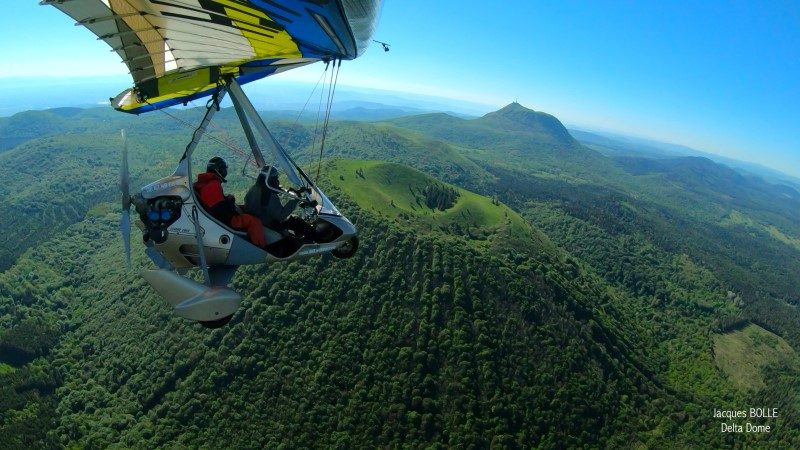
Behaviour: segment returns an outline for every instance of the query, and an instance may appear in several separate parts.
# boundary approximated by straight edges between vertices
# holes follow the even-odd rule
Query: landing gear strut
[[[358,248],[358,237],[354,236],[348,240],[341,246],[331,251],[331,254],[335,257],[341,259],[347,259],[352,257],[356,252]]]

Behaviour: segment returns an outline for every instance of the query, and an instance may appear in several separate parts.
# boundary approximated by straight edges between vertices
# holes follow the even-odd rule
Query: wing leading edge
[[[382,0],[116,0],[43,0],[42,4],[52,5],[76,20],[76,24],[86,27],[111,47],[128,67],[135,86],[112,98],[112,106],[121,111],[137,114],[174,105],[210,95],[224,76],[233,76],[242,84],[321,60],[354,59],[363,53],[371,39],[378,19]]]

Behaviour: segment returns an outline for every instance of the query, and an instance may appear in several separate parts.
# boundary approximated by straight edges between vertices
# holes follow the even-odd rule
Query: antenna
[[[372,41],[382,45],[384,52],[388,52],[390,49],[390,44],[380,41],[372,39],[374,40]]]

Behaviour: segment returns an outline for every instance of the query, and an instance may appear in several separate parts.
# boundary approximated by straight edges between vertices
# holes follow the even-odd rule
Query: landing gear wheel
[[[198,321],[202,326],[209,329],[215,329],[220,328],[224,326],[229,323],[232,318],[233,314],[223,317],[224,318],[208,321]]]
[[[358,248],[358,238],[354,236],[340,246],[330,252],[335,257],[341,259],[346,259],[352,257],[356,252]]]
[[[161,228],[155,228],[151,229],[148,229],[148,234],[150,239],[152,239],[155,243],[160,244],[166,241],[168,237],[169,233],[167,229]]]

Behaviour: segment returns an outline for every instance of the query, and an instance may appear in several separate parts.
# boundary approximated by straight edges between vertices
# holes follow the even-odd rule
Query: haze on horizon
[[[375,38],[392,44],[387,54],[376,44],[359,60],[343,64],[339,85],[425,95],[470,103],[472,108],[495,110],[515,100],[529,108],[550,113],[569,124],[685,145],[741,160],[759,163],[800,177],[800,146],[795,129],[800,119],[800,10],[790,1],[695,4],[691,2],[622,4],[615,2],[559,2],[555,4],[520,1],[477,7],[454,1],[387,0]],[[0,48],[0,98],[10,94],[8,84],[32,76],[125,79],[126,69],[104,43],[52,7],[37,6],[37,2],[14,2],[0,20],[3,44]],[[274,77],[273,83],[287,82],[316,83],[322,70],[319,64]],[[106,98],[118,92],[103,92],[97,98]]]

